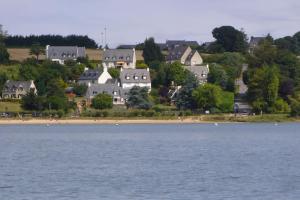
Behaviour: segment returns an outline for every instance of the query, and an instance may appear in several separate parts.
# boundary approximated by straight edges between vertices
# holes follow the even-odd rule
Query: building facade
[[[33,80],[27,81],[17,81],[7,80],[3,88],[2,93],[2,98],[5,99],[20,99],[27,94],[32,91],[33,92],[36,94],[37,94],[37,90]]]
[[[47,44],[45,54],[46,52],[46,58],[52,61],[57,62],[61,64],[65,64],[63,63],[67,60],[77,60],[77,58],[84,57],[86,57],[85,47],[69,46],[52,46],[48,45]]]

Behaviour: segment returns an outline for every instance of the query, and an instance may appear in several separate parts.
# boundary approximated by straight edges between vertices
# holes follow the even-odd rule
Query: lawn
[[[14,102],[0,102],[0,112],[19,112],[23,111],[20,105],[20,103]]]

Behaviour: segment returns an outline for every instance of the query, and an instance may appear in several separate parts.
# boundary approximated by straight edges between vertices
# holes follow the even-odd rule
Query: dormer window
[[[74,57],[75,59],[75,54],[73,52],[72,57]]]
[[[105,60],[108,60],[109,58],[110,57],[105,57]]]
[[[113,94],[116,95],[117,95],[117,91],[114,91]]]
[[[97,91],[93,91],[94,96],[96,93],[97,95]]]
[[[134,79],[137,80],[138,80],[138,76],[134,75]]]
[[[112,60],[116,60],[116,57],[112,57]]]
[[[125,57],[122,56],[120,56],[119,59],[121,60]]]
[[[130,56],[128,56],[127,55],[126,60],[130,60]]]
[[[143,80],[146,80],[147,78],[144,74],[142,77]]]
[[[130,78],[127,74],[125,77],[126,80],[130,80]]]

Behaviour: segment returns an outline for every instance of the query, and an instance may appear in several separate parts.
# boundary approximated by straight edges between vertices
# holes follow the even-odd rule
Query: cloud
[[[248,35],[265,35],[269,33],[275,37],[279,37],[287,35],[291,35],[300,30],[300,17],[298,13],[300,9],[300,1],[296,0],[254,0],[250,1],[232,0],[162,0],[80,0],[54,0],[50,1],[30,0],[23,1],[17,0],[5,0],[1,2],[0,13],[0,23],[3,24],[10,34],[20,34],[24,35],[31,34],[87,34],[98,42],[101,42],[101,33],[106,25],[108,29],[108,40],[111,46],[115,46],[122,43],[135,43],[143,41],[147,37],[154,36],[157,41],[161,42],[167,39],[189,39],[203,42],[213,40],[211,33],[213,28],[224,25],[232,25],[239,29],[243,27]]]

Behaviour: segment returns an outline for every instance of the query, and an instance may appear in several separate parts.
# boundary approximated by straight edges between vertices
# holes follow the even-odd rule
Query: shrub
[[[96,109],[108,109],[113,107],[113,100],[112,96],[111,96],[107,94],[98,94],[97,96],[92,99],[92,107]]]

